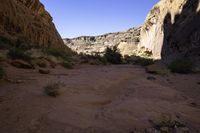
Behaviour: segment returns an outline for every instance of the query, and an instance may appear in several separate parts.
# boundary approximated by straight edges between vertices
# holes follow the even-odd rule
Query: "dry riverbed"
[[[17,69],[8,65],[6,70],[7,76],[10,80],[0,82],[0,133],[122,133],[145,132],[154,132],[163,121],[176,122],[183,125],[178,131],[180,132],[200,132],[200,74],[190,74],[186,75],[172,74],[165,76],[147,74],[143,68],[138,66],[128,65],[98,66],[91,66],[81,65],[72,70],[68,70],[61,67],[51,70],[51,73],[47,75],[39,74],[37,70],[31,70]],[[55,98],[48,96],[44,93],[44,86],[51,82],[58,82],[62,82],[64,85],[59,96]],[[161,130],[168,130],[166,126]]]

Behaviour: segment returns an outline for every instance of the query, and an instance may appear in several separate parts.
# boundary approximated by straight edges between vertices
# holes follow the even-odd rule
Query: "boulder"
[[[10,63],[10,64],[15,67],[19,68],[28,69],[32,69],[35,67],[33,65],[29,63],[22,60],[15,60]]]
[[[44,69],[39,69],[39,73],[44,74],[49,74],[50,72],[50,70]]]

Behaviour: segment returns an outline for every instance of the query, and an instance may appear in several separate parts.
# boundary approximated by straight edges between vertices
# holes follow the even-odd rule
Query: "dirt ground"
[[[167,76],[163,76],[147,74],[143,68],[138,66],[128,65],[98,66],[91,66],[81,65],[72,70],[68,70],[61,67],[55,69],[51,69],[51,73],[47,75],[38,74],[38,70],[30,70],[18,69],[10,66],[6,66],[7,77],[13,81],[20,81],[19,83],[3,81],[0,82],[0,133],[132,133],[135,131],[142,132],[146,129],[155,126],[152,124],[161,121],[163,115],[169,116],[173,119],[177,119],[189,128],[191,132],[200,132],[200,74],[191,74],[185,75],[175,74],[171,74]],[[62,90],[61,95],[55,98],[48,96],[44,93],[44,86],[51,82],[56,82],[59,81],[65,84]]]

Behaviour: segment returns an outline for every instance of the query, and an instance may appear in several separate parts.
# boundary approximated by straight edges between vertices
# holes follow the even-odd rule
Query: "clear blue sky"
[[[141,25],[144,21],[148,12],[152,8],[154,4],[160,0],[40,0],[45,6],[45,7],[50,13],[53,18],[58,31],[63,38],[70,38],[85,35],[98,35],[111,32],[124,31],[132,27]]]

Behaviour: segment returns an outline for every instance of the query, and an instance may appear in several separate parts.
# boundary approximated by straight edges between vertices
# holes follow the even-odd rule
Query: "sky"
[[[46,9],[51,15],[53,17],[53,21],[58,31],[63,38],[72,38],[80,36],[92,36],[101,35],[106,33],[124,31],[128,30],[129,28],[136,27],[142,25],[147,15],[150,10],[159,0],[40,0],[44,5]]]

